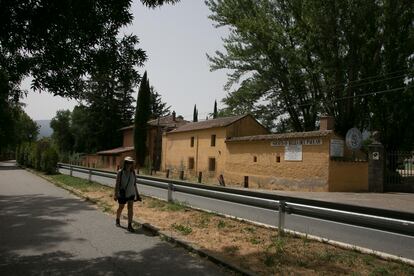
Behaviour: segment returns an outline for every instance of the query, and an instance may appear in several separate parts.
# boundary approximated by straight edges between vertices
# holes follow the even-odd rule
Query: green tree
[[[73,108],[71,119],[71,132],[74,138],[74,152],[83,153],[88,153],[92,152],[96,147],[93,136],[91,132],[92,127],[90,126],[93,124],[92,120],[93,116],[90,116],[88,108],[84,105],[78,105]]]
[[[157,92],[153,86],[150,87],[151,95],[151,118],[154,119],[162,117],[168,116],[172,113],[171,112],[170,110],[171,106],[167,106],[167,103],[162,101],[161,95]]]
[[[323,113],[333,115],[336,121],[336,130],[341,134],[345,134],[348,129],[354,126],[382,130],[382,140],[389,148],[394,141],[400,145],[405,142],[388,135],[402,131],[409,136],[408,131],[401,126],[412,126],[413,109],[408,107],[413,102],[412,83],[413,76],[412,51],[414,43],[413,21],[414,3],[410,1],[375,0],[361,1],[331,1],[327,2],[307,0],[295,1],[208,0],[206,2],[213,14],[209,17],[216,22],[218,27],[227,25],[233,31],[224,41],[225,52],[217,51],[214,56],[209,56],[212,70],[232,69],[226,88],[230,91],[224,100],[228,112],[237,114],[250,112],[257,117],[268,127],[274,129],[278,121],[280,124],[279,129],[298,131],[314,130],[317,125],[318,116]],[[239,84],[238,88],[232,89],[235,84]]]
[[[139,77],[136,67],[142,65],[146,58],[145,53],[140,49],[136,47],[138,40],[136,36],[128,36],[120,40],[114,39],[110,39],[105,43],[103,47],[97,50],[94,57],[94,72],[91,76],[86,87],[87,89],[84,98],[88,112],[88,116],[95,119],[88,123],[88,130],[93,139],[90,146],[87,151],[93,151],[111,148],[119,146],[122,140],[121,132],[115,130],[132,123],[133,99],[132,97],[133,89],[138,83]]]
[[[56,116],[52,119],[50,125],[53,130],[52,138],[58,149],[62,153],[69,153],[73,151],[74,143],[74,137],[72,132],[71,123],[71,112],[68,110],[60,110],[56,112]]]
[[[193,116],[193,122],[198,122],[198,111],[196,105],[194,105]]]
[[[141,81],[140,86],[138,93],[137,100],[136,110],[134,122],[134,144],[136,156],[137,165],[141,167],[145,166],[145,159],[147,155],[147,144],[146,146],[147,138],[147,133],[148,127],[147,123],[150,118],[151,114],[151,109],[150,105],[151,101],[151,95],[149,81],[147,77],[147,72],[145,72]]]
[[[218,117],[217,102],[215,99],[213,113],[213,117],[214,119]]]
[[[50,146],[46,148],[46,149],[41,155],[41,169],[47,174],[52,174],[56,173],[56,169],[58,160],[58,154],[56,150],[51,146]]]
[[[2,130],[0,132],[0,156],[4,155],[11,156],[11,153],[14,152],[17,146],[24,142],[32,142],[36,140],[38,135],[39,127],[36,122],[35,122],[27,115],[19,104],[16,104],[11,106],[7,105],[2,106],[6,109],[0,111],[2,113],[6,116],[4,116],[2,118],[1,124],[5,123],[6,125],[2,126]]]
[[[70,1],[66,0],[58,1],[42,0],[36,1],[23,0],[19,1],[0,1],[0,143],[6,139],[13,139],[13,123],[12,108],[25,93],[20,88],[20,84],[25,77],[32,76],[31,87],[36,90],[49,92],[55,95],[78,99],[83,97],[85,86],[89,76],[95,73],[96,52],[105,47],[108,40],[119,37],[119,30],[132,22],[133,18],[130,9],[132,1],[128,0],[102,0],[86,1],[80,0]],[[167,3],[176,3],[176,0],[142,0],[141,2],[151,8]],[[129,74],[123,75],[130,79]],[[124,83],[128,83],[128,79]]]

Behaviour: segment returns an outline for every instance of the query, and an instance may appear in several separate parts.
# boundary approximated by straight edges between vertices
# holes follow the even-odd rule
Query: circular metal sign
[[[349,149],[353,150],[357,150],[361,148],[362,144],[362,135],[360,131],[356,128],[352,128],[347,132],[346,137],[346,144]]]

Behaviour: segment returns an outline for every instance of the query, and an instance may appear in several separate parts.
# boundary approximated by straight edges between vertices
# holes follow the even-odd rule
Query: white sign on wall
[[[277,146],[296,145],[321,145],[322,143],[322,139],[320,138],[314,138],[310,139],[300,139],[282,140],[271,141],[271,146]]]
[[[330,156],[333,157],[343,157],[344,155],[344,141],[342,140],[336,139],[332,139],[330,145]]]
[[[295,145],[286,145],[285,148],[285,155],[284,157],[285,161],[302,161],[302,146],[301,144],[297,144]]]

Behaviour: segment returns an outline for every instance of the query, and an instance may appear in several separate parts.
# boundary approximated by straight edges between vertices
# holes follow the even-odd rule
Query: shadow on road
[[[2,256],[2,260],[0,263],[0,274],[5,275],[44,275],[213,275],[213,273],[209,273],[195,261],[190,261],[181,257],[181,254],[172,255],[170,250],[166,250],[169,245],[159,244],[158,245],[138,253],[131,251],[123,251],[117,252],[112,256],[87,259],[77,259],[76,256],[60,251],[40,255],[30,256],[22,256],[12,253]]]
[[[71,237],[69,233],[65,230],[64,226],[72,222],[67,219],[57,219],[71,213],[75,214],[84,210],[96,210],[90,205],[82,204],[79,200],[34,194],[35,195],[10,196],[0,195],[0,275],[146,275],[210,275],[197,259],[191,258],[169,244],[159,241],[149,248],[135,251],[116,251],[105,256],[101,252],[90,258],[79,256],[89,256],[65,251],[60,244],[67,241],[73,241],[79,243],[88,243],[87,240]],[[142,229],[138,228],[137,234],[147,234]],[[137,243],[137,249],[141,246]]]
[[[93,208],[84,204],[79,204],[79,200],[47,196],[39,194],[31,195],[7,196],[0,195],[0,234],[0,250],[5,251],[13,250],[34,249],[41,250],[68,239],[67,235],[62,231],[62,226],[71,222],[57,219],[69,213],[76,213],[85,210],[93,210]]]

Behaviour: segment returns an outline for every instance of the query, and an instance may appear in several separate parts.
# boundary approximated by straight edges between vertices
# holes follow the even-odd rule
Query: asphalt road
[[[295,215],[287,215],[285,219],[285,224],[288,229],[317,236],[331,240],[346,243],[352,245],[366,248],[414,260],[414,237],[402,235],[339,223]],[[185,194],[177,192],[173,192],[173,198],[178,201],[185,202],[190,205],[199,208],[248,220],[273,226],[278,226],[278,213],[275,211],[233,203],[192,195]],[[167,199],[167,191],[162,189],[140,185],[138,187],[142,194]],[[98,176],[92,176],[92,180],[110,186],[114,185],[113,179]],[[86,178],[89,176],[85,173],[73,172],[73,176]],[[68,170],[61,169],[62,173],[69,174]]]
[[[99,211],[92,205],[80,199],[44,180],[24,170],[0,162],[0,275],[225,275],[230,273],[208,261],[191,255],[185,250],[162,241],[158,237],[154,237],[140,229],[137,233],[129,233],[125,229],[115,227],[114,218]]]

